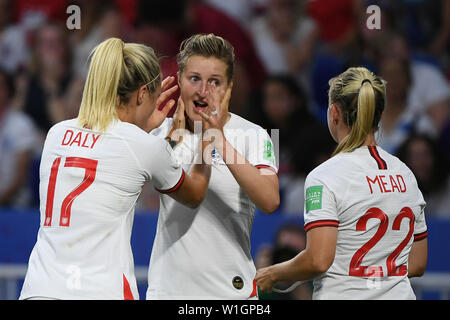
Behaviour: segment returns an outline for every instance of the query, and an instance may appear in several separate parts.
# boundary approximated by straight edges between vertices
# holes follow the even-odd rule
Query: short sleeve
[[[256,135],[249,135],[248,152],[247,160],[254,166],[257,168],[265,168],[270,169],[276,173],[278,172],[276,161],[276,149],[272,140],[267,131],[259,127],[256,131]]]
[[[328,226],[338,227],[339,223],[336,200],[334,195],[322,180],[310,175],[306,178],[305,187],[304,221],[304,227],[305,231],[309,231],[309,230],[317,227]]]
[[[428,236],[427,231],[427,227],[425,217],[425,206],[426,204],[424,200],[423,201],[423,196],[421,195],[422,202],[420,205],[420,212],[418,216],[416,216],[414,227],[414,241],[418,241],[424,239]]]
[[[153,154],[152,165],[150,169],[151,181],[156,190],[162,193],[168,193],[176,191],[180,187],[183,182],[185,177],[185,173],[178,162],[175,159],[172,148],[170,146],[165,140],[158,138],[156,139],[152,153]]]

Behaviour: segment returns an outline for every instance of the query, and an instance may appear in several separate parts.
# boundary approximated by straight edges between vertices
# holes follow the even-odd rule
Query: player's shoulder
[[[247,137],[251,140],[249,141],[270,140],[271,138],[268,132],[263,128],[259,125],[248,120],[236,114],[230,113],[231,117],[228,123],[225,125],[224,130],[227,137],[243,137],[243,136]]]
[[[345,154],[338,154],[330,158],[325,161],[312,170],[307,176],[307,181],[313,179],[327,180],[338,172],[342,172],[342,168],[345,164],[344,159],[349,155]]]
[[[47,136],[49,136],[54,133],[69,129],[70,128],[81,128],[79,127],[77,118],[72,118],[74,119],[69,119],[61,121],[53,125],[49,130],[47,134]]]
[[[227,128],[230,129],[247,129],[264,130],[261,126],[246,119],[236,114],[230,112],[230,117],[231,115],[228,125],[227,123]]]
[[[412,172],[408,166],[396,156],[386,151],[382,148],[378,146],[377,145],[377,150],[381,158],[385,160],[387,164],[388,169],[391,170],[403,172],[410,174],[412,174]]]
[[[364,171],[366,161],[364,148],[359,148],[349,152],[344,152],[336,154],[312,170],[307,176],[305,183],[308,183],[312,181],[319,181],[326,184],[332,184],[334,181],[336,185],[342,184],[342,180],[347,180],[357,172]]]
[[[149,148],[154,148],[155,144],[159,144],[165,142],[160,137],[147,132],[135,125],[127,122],[118,121],[105,133],[113,135],[119,138],[129,145],[135,152],[139,153],[143,151],[148,152]]]

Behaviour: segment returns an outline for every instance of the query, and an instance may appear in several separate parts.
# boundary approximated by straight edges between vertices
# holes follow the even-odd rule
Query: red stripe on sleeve
[[[255,165],[255,167],[259,169],[264,168],[272,170],[275,174],[276,173],[278,172],[272,167],[268,165],[264,165],[260,164],[261,165]]]
[[[427,231],[417,234],[414,235],[414,241],[419,241],[424,239],[427,238]]]
[[[175,191],[180,187],[183,182],[185,177],[185,173],[183,169],[182,170],[182,174],[179,180],[175,186],[169,189],[163,190],[162,190],[155,188],[157,191],[163,194],[165,194],[170,193]]]
[[[314,228],[319,227],[328,226],[337,227],[339,226],[339,222],[335,220],[317,220],[319,221],[314,221],[307,223],[304,227],[304,229],[306,232]]]

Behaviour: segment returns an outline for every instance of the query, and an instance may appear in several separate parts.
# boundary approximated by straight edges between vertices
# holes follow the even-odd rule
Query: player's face
[[[201,117],[195,110],[200,110],[204,111],[208,110],[208,94],[210,85],[213,84],[219,89],[223,88],[222,94],[219,99],[222,100],[229,83],[226,73],[227,69],[226,63],[214,57],[206,57],[195,55],[188,58],[184,71],[179,77],[180,94],[185,106],[186,113],[190,121],[201,121]]]

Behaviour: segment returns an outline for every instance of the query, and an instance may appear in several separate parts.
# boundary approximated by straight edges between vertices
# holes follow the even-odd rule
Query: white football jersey
[[[49,130],[43,150],[40,168],[40,205],[41,221],[36,244],[31,254],[27,272],[20,298],[41,297],[64,299],[139,299],[134,272],[134,264],[130,241],[136,201],[145,182],[150,180],[157,189],[166,190],[179,185],[184,177],[184,172],[180,166],[173,162],[172,151],[167,142],[159,138],[151,136],[136,126],[126,122],[116,121],[103,133],[79,127],[75,118],[57,124]]]
[[[245,299],[258,297],[254,280],[256,272],[250,250],[250,233],[254,216],[255,206],[239,185],[218,152],[212,149],[212,171],[206,197],[198,208],[191,209],[176,202],[166,195],[161,195],[157,231],[149,264],[147,299]],[[255,167],[267,167],[277,172],[272,141],[267,132],[260,127],[232,113],[231,118],[224,127],[225,136],[232,146]],[[199,145],[200,134],[192,133],[183,138],[182,143],[174,148],[174,153],[186,171],[190,168]],[[172,126],[172,119],[167,119],[163,125],[151,133],[165,137]]]
[[[413,174],[405,164],[379,147],[371,146],[363,146],[351,152],[338,154],[317,167],[307,176],[305,187],[304,221],[306,231],[319,226],[334,226],[338,228],[338,235],[334,262],[327,272],[315,279],[313,299],[416,299],[407,276],[408,257],[413,241],[420,240],[427,236],[427,229],[424,214],[425,202]]]

